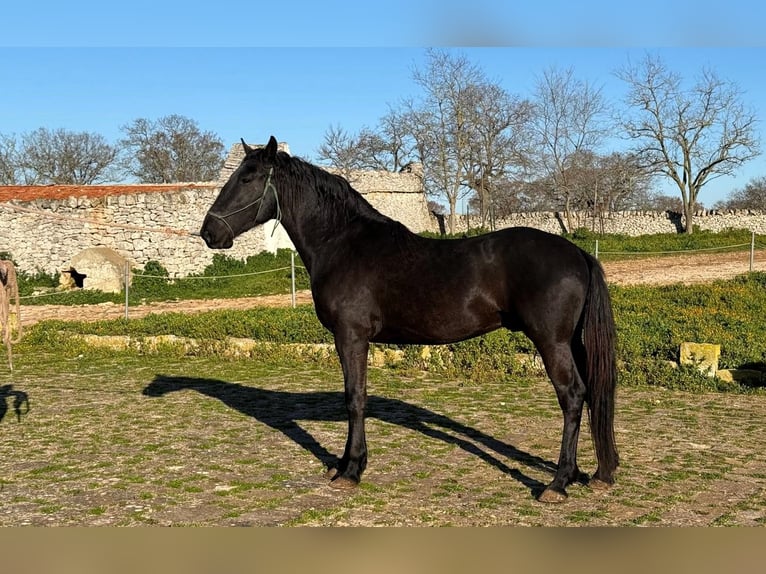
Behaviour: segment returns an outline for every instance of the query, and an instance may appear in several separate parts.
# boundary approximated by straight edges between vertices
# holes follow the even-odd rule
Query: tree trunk
[[[685,234],[689,235],[693,234],[693,212],[694,202],[690,201],[684,203],[684,216]]]
[[[455,233],[456,219],[456,209],[457,197],[448,197],[449,207],[449,215],[448,219],[449,233],[453,234]]]

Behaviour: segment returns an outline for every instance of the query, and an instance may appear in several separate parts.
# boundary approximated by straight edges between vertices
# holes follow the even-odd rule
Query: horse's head
[[[276,188],[272,179],[277,153],[277,141],[272,135],[265,148],[253,149],[242,140],[245,156],[238,168],[234,171],[220,192],[204,219],[200,234],[208,246],[215,249],[229,249],[233,244],[234,238],[248,230],[271,219],[277,218],[279,207]]]

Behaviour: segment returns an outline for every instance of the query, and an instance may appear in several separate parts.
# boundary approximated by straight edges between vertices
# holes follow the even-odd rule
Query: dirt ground
[[[721,279],[728,279],[748,271],[750,264],[748,252],[725,253],[708,253],[648,258],[639,258],[603,263],[609,283],[620,285],[645,284],[698,283]],[[191,313],[223,308],[244,309],[261,306],[285,307],[291,305],[290,294],[231,299],[205,300],[191,300],[156,303],[129,307],[129,317],[139,318],[151,313],[174,312]],[[123,318],[125,313],[124,306],[112,303],[94,305],[70,306],[54,305],[23,305],[21,311],[22,325],[30,325],[45,319],[78,320],[92,321]],[[766,272],[766,251],[755,251],[753,270]],[[299,291],[296,298],[297,305],[311,303],[311,291]]]
[[[652,284],[657,285],[678,283],[692,284],[733,278],[750,270],[750,252],[719,253],[711,252],[706,254],[699,253],[649,258],[643,257],[603,263],[608,281],[618,285]],[[753,271],[766,271],[766,251],[754,251]]]
[[[616,435],[621,461],[615,486],[606,492],[577,484],[568,487],[570,498],[561,506],[537,503],[534,496],[552,479],[561,435],[561,412],[549,382],[541,375],[528,375],[481,383],[371,369],[367,418],[368,468],[358,489],[340,490],[328,487],[325,469],[342,451],[347,427],[339,367],[298,361],[228,361],[214,357],[172,357],[157,355],[103,357],[99,360],[21,355],[14,376],[0,373],[7,411],[0,419],[0,526],[533,526],[761,526],[766,524],[766,461],[762,433],[766,420],[766,396],[711,393],[694,394],[655,388],[620,388],[617,394]],[[586,421],[577,460],[584,471],[593,472],[595,463]],[[16,418],[11,403],[22,394],[29,399],[30,411]]]

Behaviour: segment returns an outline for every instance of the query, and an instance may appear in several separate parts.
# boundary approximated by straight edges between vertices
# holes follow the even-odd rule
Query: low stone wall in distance
[[[636,236],[663,233],[680,233],[683,229],[683,219],[680,213],[666,211],[627,211],[612,213],[596,219],[589,213],[577,212],[572,214],[573,222],[573,229],[586,228],[597,233],[620,234],[631,236]],[[721,211],[707,210],[696,213],[693,223],[701,229],[718,232],[728,229],[747,229],[758,234],[766,234],[766,210],[735,210]],[[531,227],[559,234],[567,231],[566,216],[560,212],[530,212],[515,214],[496,220],[496,228],[501,229],[506,227],[523,226]],[[482,226],[478,217],[466,217],[461,215],[456,218],[456,233],[464,233],[467,229]]]

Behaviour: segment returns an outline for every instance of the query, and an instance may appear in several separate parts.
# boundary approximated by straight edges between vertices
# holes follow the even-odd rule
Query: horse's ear
[[[268,158],[272,160],[276,159],[276,157],[278,146],[277,141],[272,134],[266,146],[265,151]]]
[[[241,138],[241,142],[246,156],[254,150],[249,146],[248,145],[243,138]]]

